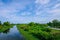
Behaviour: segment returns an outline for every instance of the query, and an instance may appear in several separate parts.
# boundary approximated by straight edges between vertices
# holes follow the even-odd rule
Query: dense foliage
[[[54,31],[52,31],[52,29],[49,28],[47,28],[48,26],[47,24],[39,24],[39,23],[34,23],[34,22],[32,22],[28,24],[20,24],[20,25],[17,25],[17,27],[20,32],[25,35],[25,37],[27,38],[27,40],[37,40],[38,39],[38,40],[57,40],[57,38],[60,39],[60,34],[57,34],[57,35],[59,35],[59,36],[56,36],[56,33],[54,33]],[[33,35],[29,37],[29,36],[26,35]],[[25,34],[25,33],[28,33],[28,34]],[[34,38],[37,38],[37,39],[34,39]],[[35,37],[33,38],[33,37]],[[59,33],[59,32],[58,33]],[[55,37],[56,36],[56,37]],[[58,38],[59,37],[59,38]]]
[[[50,27],[60,28],[60,21],[56,20],[52,20],[54,21],[47,23]]]
[[[60,30],[56,30],[49,28],[48,27],[48,26],[52,27],[56,27],[60,28],[60,21],[56,20],[53,20],[53,21],[46,24],[35,23],[33,22],[26,24],[10,24],[10,22],[5,22],[2,24],[0,20],[0,32],[6,33],[10,31],[8,30],[13,27],[15,25],[17,25],[17,27],[19,31],[26,39],[27,40],[60,40]]]
[[[0,32],[6,33],[10,31],[8,30],[13,27],[13,24],[8,23],[10,22],[5,22],[2,24],[0,20]]]
[[[3,25],[8,26],[11,24],[7,21],[8,22],[4,22]]]
[[[0,20],[0,26],[2,24]]]

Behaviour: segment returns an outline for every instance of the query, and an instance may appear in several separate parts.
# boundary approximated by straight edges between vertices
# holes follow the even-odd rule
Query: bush
[[[4,22],[3,25],[8,26],[11,24],[8,22]]]
[[[2,25],[0,25],[0,29],[2,29]]]
[[[34,26],[35,24],[36,23],[32,22],[28,24],[30,26]]]
[[[54,40],[52,35],[46,32],[41,31],[37,33],[32,33],[32,35],[36,37],[40,40]]]
[[[0,20],[0,25],[2,25],[1,21]]]
[[[41,29],[42,31],[51,32],[51,29],[47,28],[43,28]]]

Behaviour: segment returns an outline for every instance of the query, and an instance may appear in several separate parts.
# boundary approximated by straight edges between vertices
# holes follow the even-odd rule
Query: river
[[[0,33],[0,40],[24,40],[24,37],[18,32],[20,31],[18,31],[16,26],[15,25],[12,29],[11,27],[8,33]]]

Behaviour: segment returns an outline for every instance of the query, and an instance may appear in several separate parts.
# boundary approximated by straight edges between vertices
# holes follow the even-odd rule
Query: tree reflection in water
[[[8,30],[6,30],[2,32],[7,34],[8,33],[10,29],[6,29]]]

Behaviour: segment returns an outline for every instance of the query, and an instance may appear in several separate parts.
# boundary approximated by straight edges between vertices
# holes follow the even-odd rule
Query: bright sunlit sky
[[[22,23],[35,22],[42,23],[46,23],[53,20],[53,19],[57,19],[60,20],[60,0],[0,0],[0,19],[2,22],[7,21],[11,22],[12,23]]]

